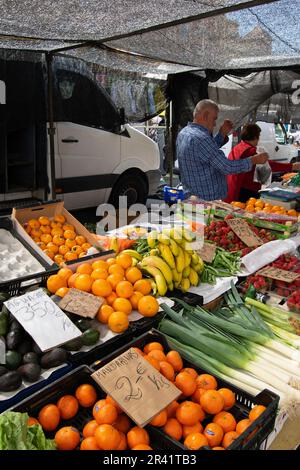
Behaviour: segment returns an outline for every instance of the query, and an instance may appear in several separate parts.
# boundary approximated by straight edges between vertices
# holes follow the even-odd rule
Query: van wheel
[[[136,203],[145,204],[147,199],[148,191],[148,186],[145,177],[142,173],[138,172],[125,174],[119,178],[113,188],[108,202],[118,209],[119,205],[119,196],[127,196],[127,205],[128,207]]]

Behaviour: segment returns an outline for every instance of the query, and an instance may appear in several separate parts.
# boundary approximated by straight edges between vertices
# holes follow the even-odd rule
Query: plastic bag
[[[270,185],[272,181],[272,170],[268,162],[267,162],[263,164],[256,164],[255,169],[253,181],[256,182],[260,183],[266,186]]]

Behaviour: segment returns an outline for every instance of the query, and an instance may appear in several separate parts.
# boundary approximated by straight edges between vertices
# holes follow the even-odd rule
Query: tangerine
[[[189,374],[185,372],[181,372],[176,376],[175,381],[175,383],[176,387],[180,389],[184,396],[191,396],[195,392],[197,387],[196,382],[196,380]],[[187,423],[182,423],[185,424],[189,424]]]
[[[77,245],[81,246],[82,245],[85,243],[86,243],[86,238],[84,236],[80,235],[79,235],[77,236],[76,236],[75,240]]]
[[[117,410],[115,406],[111,404],[106,402],[103,406],[98,407],[98,401],[94,406],[93,411],[93,415],[98,424],[113,424],[116,420],[118,416],[118,414]]]
[[[131,449],[132,450],[154,450],[149,446],[144,444],[140,444],[136,446]]]
[[[191,426],[195,425],[198,421],[202,421],[205,417],[205,414],[200,405],[190,401],[185,401],[181,403],[180,403],[176,411],[176,417],[179,422],[184,425]]]
[[[208,390],[200,396],[200,404],[204,411],[208,413],[209,414],[217,414],[221,411],[222,411],[224,404],[224,399],[223,397],[218,391],[214,390]]]
[[[208,374],[202,374],[198,376],[196,380],[197,386],[197,388],[200,388],[208,390],[212,390],[212,389],[216,390],[217,388],[217,382],[215,378],[212,375]]]
[[[136,267],[130,267],[126,269],[125,278],[132,284],[133,284],[139,280],[143,279],[142,278],[142,274],[140,270]]]
[[[124,269],[125,269],[129,268],[132,264],[132,258],[129,254],[125,253],[120,253],[116,258],[116,263],[122,267]]]
[[[183,428],[181,424],[179,423],[177,419],[173,418],[169,418],[163,428],[163,431],[169,436],[174,439],[179,441],[182,437],[183,433]]]
[[[119,274],[112,274],[108,276],[106,280],[111,284],[112,289],[114,289],[115,290],[117,285],[122,281],[123,281],[123,277]]]
[[[108,296],[106,298],[107,304],[111,306],[112,304],[113,306],[113,302],[116,300],[117,296],[115,292],[113,292]]]
[[[119,431],[120,437],[120,442],[116,450],[126,450],[127,448],[127,441],[126,436],[123,432]]]
[[[224,433],[223,429],[219,424],[215,423],[209,423],[205,428],[203,433],[206,437],[211,448],[219,445],[223,439]]]
[[[165,353],[159,350],[153,350],[148,353],[149,358],[150,357],[153,357],[159,361],[159,362],[164,361],[166,362],[166,358]]]
[[[152,287],[150,281],[147,279],[139,279],[141,280],[137,280],[134,284],[134,291],[136,291],[141,293],[144,295],[148,295],[151,293],[152,289]]]
[[[226,388],[217,389],[219,390],[217,391],[223,396],[224,400],[224,410],[228,410],[234,406],[235,402],[235,394],[230,389]]]
[[[238,434],[242,434],[252,423],[253,422],[249,419],[243,419],[239,421],[236,426],[236,429],[235,429]]]
[[[157,350],[164,351],[163,346],[158,342],[151,342],[147,344],[146,344],[143,349],[145,354],[147,354],[151,351],[153,350]]]
[[[131,425],[129,418],[124,414],[120,414],[114,424],[114,426],[118,431],[126,434],[129,430]]]
[[[89,437],[94,436],[95,431],[98,426],[98,424],[96,420],[92,420],[85,424],[85,425],[83,429],[82,433],[85,438]]]
[[[131,283],[127,281],[120,281],[116,286],[116,293],[118,297],[126,298],[126,299],[130,298],[133,294],[134,292],[133,287]]]
[[[32,417],[29,416],[27,422],[27,426],[39,425],[40,424],[39,422],[36,418]]]
[[[93,270],[91,274],[91,278],[94,280],[101,279],[107,279],[108,275],[108,273],[105,269],[101,268],[96,268],[98,269]]]
[[[93,271],[91,264],[87,263],[83,263],[79,265],[76,270],[76,273],[82,274],[86,274],[91,275],[91,274]]]
[[[262,405],[255,405],[251,410],[249,414],[249,419],[252,421],[256,420],[266,409],[266,407]]]
[[[38,420],[42,427],[45,431],[54,431],[57,427],[59,423],[60,419],[60,412],[57,406],[53,404],[48,404],[43,407],[40,411],[38,416]]]
[[[79,256],[75,253],[70,252],[72,251],[68,251],[64,256],[65,260],[68,261],[72,261],[77,259],[78,257]]]
[[[124,279],[125,272],[123,268],[120,265],[116,264],[112,264],[112,265],[108,267],[108,273],[111,274],[116,274],[120,275]]]
[[[74,283],[74,287],[82,291],[89,292],[90,292],[93,284],[93,280],[91,278],[88,274],[79,274],[76,278]]]
[[[94,436],[90,436],[83,439],[80,446],[80,450],[100,450],[99,445],[98,447],[96,439]]]
[[[128,316],[132,311],[132,306],[130,302],[127,298],[123,298],[119,297],[113,302],[113,307],[115,311],[121,311],[127,314]]]
[[[67,268],[61,268],[57,273],[57,275],[63,279],[67,280],[66,281],[72,276],[73,272],[71,269]]]
[[[176,415],[176,411],[179,406],[179,403],[175,400],[169,404],[166,409],[168,417],[169,418],[174,418]]]
[[[208,446],[208,442],[206,437],[201,433],[195,432],[197,433],[192,433],[187,436],[184,441],[184,446],[191,450],[197,450],[204,446]]]
[[[103,297],[107,297],[111,295],[112,291],[112,289],[111,285],[107,280],[103,279],[96,279],[92,284],[92,293],[95,295]]]
[[[159,307],[158,301],[153,296],[145,295],[139,300],[138,305],[138,312],[144,316],[146,317],[150,317],[154,316],[158,313]]]
[[[94,435],[98,446],[102,449],[105,450],[116,450],[120,444],[121,438],[119,431],[109,424],[102,424],[97,427],[97,428]]]
[[[231,431],[226,433],[225,432],[222,442],[222,447],[226,449],[228,447],[232,444],[233,441],[239,437],[239,434],[235,431]]]
[[[107,262],[103,260],[97,260],[92,263],[92,269],[94,270],[98,269],[102,269],[107,270],[108,268]]]
[[[180,372],[183,367],[183,363],[182,359],[180,355],[177,351],[172,350],[167,353],[166,358],[167,362],[169,362],[173,367],[175,371],[176,372]]]
[[[57,405],[58,408],[60,412],[61,418],[66,419],[70,419],[74,417],[77,414],[79,406],[78,401],[74,396],[70,395],[64,395],[58,400]]]
[[[202,433],[203,431],[203,427],[201,423],[199,422],[197,422],[193,425],[189,425],[191,426],[185,425],[183,425],[182,428],[182,436],[184,440],[189,434],[196,433]]]
[[[166,361],[161,361],[159,362],[160,368],[160,373],[172,382],[174,381],[175,377],[175,372],[171,364],[170,364]],[[149,356],[152,357],[154,356],[150,356],[150,353],[154,351],[150,351]]]
[[[160,365],[158,361],[154,358],[147,355],[145,355],[144,358],[146,361],[150,363],[153,367],[159,371],[160,369]]]
[[[143,294],[137,291],[135,291],[131,297],[129,299],[131,303],[133,309],[136,310],[138,309],[138,304],[139,300],[143,297]]]
[[[111,314],[108,319],[108,324],[109,328],[114,332],[119,333],[121,333],[128,329],[129,323],[128,316],[123,312],[117,311]]]
[[[192,368],[190,368],[186,367],[188,368],[184,368],[180,371],[188,373],[194,377],[196,379],[198,376],[198,374],[196,370]]]
[[[131,449],[136,446],[141,444],[145,445],[149,445],[150,440],[149,437],[148,432],[144,429],[137,426],[134,426],[127,434],[127,440],[129,448]]]
[[[75,287],[75,282],[76,278],[80,275],[76,273],[72,274],[68,279],[68,287],[73,288]]]
[[[213,419],[213,423],[219,424],[222,428],[224,432],[225,433],[236,430],[236,421],[233,415],[232,414],[225,411],[222,411],[215,415]]]
[[[58,450],[74,450],[78,445],[80,441],[80,435],[79,431],[75,428],[71,426],[67,426],[59,429],[56,433],[54,439]]]
[[[82,384],[76,389],[75,394],[76,397],[79,403],[82,407],[89,407],[93,406],[97,399],[97,394],[95,389],[92,385],[88,384]]]
[[[114,312],[114,310],[111,306],[107,305],[102,305],[99,310],[97,314],[96,319],[100,322],[106,324],[108,323],[108,319],[110,315]]]
[[[55,275],[51,275],[47,280],[47,288],[53,295],[59,289],[63,287],[67,287],[67,281],[61,277],[57,274],[53,274]]]
[[[68,287],[62,287],[58,289],[55,293],[55,295],[63,298],[67,293],[68,293],[69,289]]]
[[[151,421],[150,423],[152,426],[159,427],[163,427],[166,423],[168,419],[167,412],[166,410],[163,410],[155,416],[154,417]]]

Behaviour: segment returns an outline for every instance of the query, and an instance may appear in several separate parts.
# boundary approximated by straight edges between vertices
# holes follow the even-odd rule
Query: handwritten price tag
[[[79,290],[72,287],[68,292],[62,299],[59,303],[59,307],[64,310],[78,315],[83,317],[94,318],[97,314],[99,309],[104,302],[104,298],[97,297],[93,295]]]
[[[214,260],[216,249],[216,245],[211,243],[204,243],[202,248],[199,250],[197,250],[197,253],[201,258],[204,262],[210,263]]]
[[[249,247],[255,247],[259,246],[263,244],[262,240],[252,231],[248,224],[245,220],[236,218],[237,219],[230,219],[226,220],[227,223],[234,233]]]
[[[257,274],[273,279],[284,281],[287,283],[290,283],[294,281],[298,278],[299,278],[300,274],[298,273],[291,272],[274,267],[266,267],[257,272]]]
[[[117,403],[132,419],[138,426],[142,427],[152,420],[152,418],[180,396],[181,392],[168,380],[161,374],[139,354],[132,347],[130,349],[113,360],[94,373],[93,372],[92,377]]]
[[[38,289],[22,296],[10,299],[4,303],[6,307],[32,337],[43,352],[77,337],[81,336],[82,332],[74,325],[68,317],[45,293],[42,289]]]

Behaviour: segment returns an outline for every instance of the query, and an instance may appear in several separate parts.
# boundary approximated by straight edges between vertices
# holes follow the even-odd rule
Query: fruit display
[[[255,274],[247,277],[246,281],[242,284],[242,291],[243,293],[247,293],[250,286],[252,286],[257,290],[263,293],[267,291],[271,288],[272,282],[271,280],[265,277],[260,275]]]
[[[265,214],[275,214],[284,216],[297,217],[300,215],[296,210],[292,209],[285,209],[284,207],[277,205],[273,205],[267,202],[265,202],[261,199],[257,199],[252,197],[245,202],[245,203],[234,201],[230,204],[238,208],[243,209],[248,212],[253,213],[261,212]]]
[[[204,263],[204,269],[201,275],[201,281],[211,284],[215,284],[217,277],[229,277],[234,275],[238,273],[240,267],[241,261],[240,252],[229,252],[223,249],[224,248],[217,247],[215,257],[211,263]]]
[[[42,216],[36,219],[32,218],[27,222],[23,224],[23,227],[44,253],[51,259],[60,265],[65,261],[69,261],[84,257],[87,253],[87,251],[92,245],[88,243],[85,237],[76,233],[75,227],[67,222],[65,216],[58,214],[53,217],[53,218]]]

